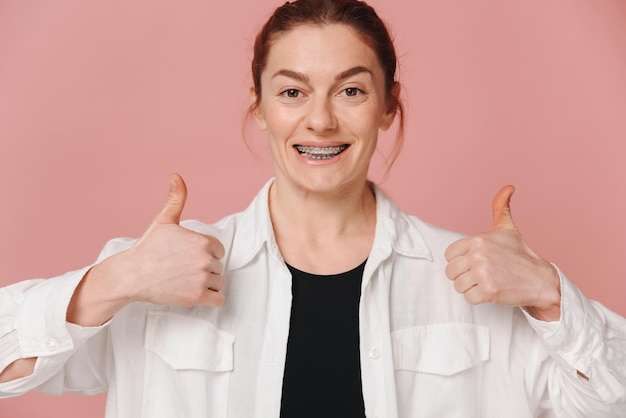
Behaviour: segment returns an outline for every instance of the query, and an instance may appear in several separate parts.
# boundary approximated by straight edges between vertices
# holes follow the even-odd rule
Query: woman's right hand
[[[110,319],[116,312],[131,302],[140,301],[162,305],[191,307],[200,305],[219,306],[224,303],[224,295],[219,292],[224,286],[222,258],[225,251],[220,241],[212,236],[204,235],[184,228],[179,225],[187,194],[185,183],[179,174],[171,174],[170,185],[166,204],[139,240],[129,249],[112,256],[92,267],[77,287],[68,308],[67,321],[84,326],[98,326]]]

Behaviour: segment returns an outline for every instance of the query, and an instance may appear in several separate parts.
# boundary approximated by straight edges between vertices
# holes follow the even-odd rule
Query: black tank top
[[[361,284],[365,262],[354,269],[341,274],[331,275],[316,275],[303,272],[288,265],[292,278],[292,292],[293,296],[281,404],[281,418],[340,418],[365,418],[360,368],[359,345],[359,305]]]

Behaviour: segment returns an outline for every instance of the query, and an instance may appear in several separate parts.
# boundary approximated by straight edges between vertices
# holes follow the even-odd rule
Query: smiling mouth
[[[319,147],[296,145],[294,146],[302,156],[309,159],[318,160],[326,160],[331,159],[340,154],[346,149],[348,148],[349,144],[345,144],[335,147]]]

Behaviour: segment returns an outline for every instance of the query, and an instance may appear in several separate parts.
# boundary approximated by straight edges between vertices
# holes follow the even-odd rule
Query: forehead
[[[288,69],[305,73],[321,71],[339,72],[355,66],[365,66],[373,71],[382,71],[374,51],[350,26],[338,24],[328,25],[301,25],[279,35],[273,42],[269,52],[265,72],[273,73],[280,69]]]

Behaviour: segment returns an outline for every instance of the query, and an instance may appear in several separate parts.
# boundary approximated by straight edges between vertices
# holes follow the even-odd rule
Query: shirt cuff
[[[535,318],[523,309],[522,310],[532,328],[542,337],[549,351],[555,353],[572,367],[586,374],[593,359],[593,355],[602,343],[602,332],[603,324],[587,298],[565,276],[557,267],[560,279],[561,291],[561,315],[558,321],[548,322],[542,321]]]
[[[66,322],[67,308],[77,286],[91,266],[79,270],[67,273],[61,276],[43,281],[26,293],[16,319],[17,323],[16,327],[18,344],[21,358],[50,356],[71,350],[80,345],[99,331],[101,327],[85,328]]]

